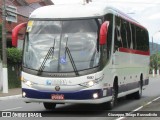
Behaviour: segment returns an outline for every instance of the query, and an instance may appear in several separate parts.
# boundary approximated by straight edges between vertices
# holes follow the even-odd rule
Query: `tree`
[[[156,69],[155,70],[157,71],[158,68],[159,70],[160,66],[160,53],[155,53],[157,54],[152,54],[150,57],[150,70]]]

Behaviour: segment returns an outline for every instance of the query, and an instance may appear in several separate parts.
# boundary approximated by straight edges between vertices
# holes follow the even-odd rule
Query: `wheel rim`
[[[139,90],[139,94],[141,97],[142,93],[142,88],[140,84]]]
[[[111,106],[114,106],[115,105],[116,93],[113,87],[112,89],[112,95]]]

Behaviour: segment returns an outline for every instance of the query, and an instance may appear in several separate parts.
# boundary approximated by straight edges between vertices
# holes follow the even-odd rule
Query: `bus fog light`
[[[93,96],[94,99],[98,98],[98,93],[94,93]]]
[[[22,94],[23,97],[26,97],[26,93],[24,91]]]

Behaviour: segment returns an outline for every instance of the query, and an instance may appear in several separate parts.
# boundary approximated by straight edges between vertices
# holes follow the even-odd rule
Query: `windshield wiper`
[[[66,51],[68,55],[71,62],[73,68],[76,75],[79,76],[79,74],[76,66],[70,51],[67,44],[68,42],[68,36],[67,39],[65,49],[65,60],[66,58]]]
[[[54,38],[54,43],[52,48],[51,46],[47,53],[38,71],[37,75],[41,75],[41,74],[43,71],[45,67],[45,65],[47,61],[50,57],[52,55],[53,57],[54,53],[55,41],[55,40]]]

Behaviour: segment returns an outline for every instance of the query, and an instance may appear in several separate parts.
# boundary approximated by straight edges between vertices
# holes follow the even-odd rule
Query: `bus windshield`
[[[39,71],[41,69],[42,72],[71,72],[75,71],[74,67],[76,67],[76,71],[79,71],[93,68],[98,66],[100,57],[100,54],[97,49],[98,33],[98,23],[96,19],[88,19],[84,20],[78,20],[56,21],[29,21],[25,38],[24,50],[23,59],[23,66],[30,69]],[[67,54],[67,49],[69,52],[69,54]]]

